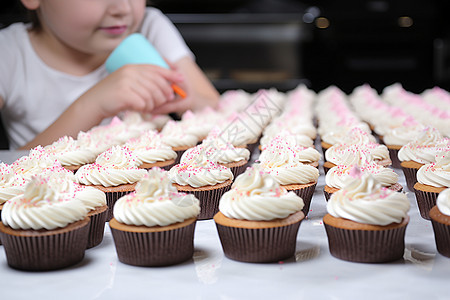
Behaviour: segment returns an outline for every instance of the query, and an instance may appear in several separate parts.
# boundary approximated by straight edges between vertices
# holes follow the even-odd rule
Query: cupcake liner
[[[246,262],[262,263],[267,262],[275,262],[289,258],[295,254],[296,242],[296,238],[301,221],[289,225],[269,228],[250,229],[224,226],[216,223],[216,225],[224,253],[228,258],[239,261]]]
[[[439,253],[445,256],[450,258],[450,225],[444,224],[437,221],[432,218],[431,217],[431,221],[433,228],[435,239],[437,250]]]
[[[9,234],[1,230],[0,233],[4,246],[8,265],[13,268],[31,271],[42,271],[59,269],[73,265],[79,262],[83,259],[86,247],[89,231],[89,217],[84,220],[79,221],[81,225],[66,231],[63,229],[54,231],[56,233],[29,236]]]
[[[398,157],[398,155],[399,149],[394,149],[388,148],[390,158],[392,163],[392,167],[395,168],[401,168],[400,161]]]
[[[436,205],[436,201],[438,194],[439,193],[430,192],[419,190],[414,188],[416,199],[420,213],[421,217],[427,220],[430,220],[430,216],[429,213],[432,207]]]
[[[208,220],[213,218],[215,214],[219,211],[219,203],[220,199],[224,193],[229,191],[231,188],[231,179],[229,184],[226,186],[220,188],[207,190],[192,190],[195,188],[182,186],[177,186],[178,191],[185,193],[195,194],[194,195],[200,202],[200,213],[197,218],[197,220]]]
[[[417,181],[417,177],[416,176],[418,169],[414,168],[406,168],[402,166],[401,167],[402,169],[406,180],[407,186],[410,191],[414,191],[414,185]]]
[[[93,214],[89,214],[90,220],[88,240],[86,249],[88,249],[96,246],[102,242],[104,234],[105,223],[108,215],[108,208],[107,208],[102,211]]]
[[[169,171],[171,167],[173,167],[175,164],[175,159],[171,160],[163,161],[160,161],[152,163],[143,163],[140,167],[140,168],[148,170],[152,169],[154,167],[158,167],[167,171]]]
[[[113,228],[111,230],[119,261],[126,264],[138,266],[164,266],[171,265],[183,262],[192,258],[194,250],[194,234],[196,221],[186,226],[171,230],[156,232],[135,232],[123,231]]]
[[[106,199],[108,207],[108,213],[106,218],[106,222],[109,222],[113,217],[113,210],[115,202],[120,198],[127,194],[131,193],[133,191],[124,191],[122,192],[106,192]]]
[[[376,263],[387,262],[397,260],[403,257],[405,245],[404,240],[406,226],[383,230],[351,230],[334,227],[324,223],[328,239],[330,253],[335,257],[346,261],[370,263]]]
[[[316,183],[312,185],[305,188],[298,189],[294,190],[291,190],[294,192],[300,197],[303,199],[304,205],[302,211],[306,217],[308,213],[310,208],[312,198],[314,194],[315,189],[317,185],[317,181]]]
[[[330,193],[324,190],[324,194],[326,201],[330,201],[328,200],[332,197],[330,196],[334,193]]]
[[[198,198],[200,202],[200,206],[201,210],[199,215],[197,219],[200,220],[205,220],[212,219],[219,210],[219,203],[220,199],[223,194],[231,189],[231,183],[230,185],[217,189],[210,190],[188,191],[184,191],[182,192],[190,193],[194,194],[196,198]]]

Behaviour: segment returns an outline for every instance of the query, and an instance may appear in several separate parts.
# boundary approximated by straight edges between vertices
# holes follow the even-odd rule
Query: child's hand
[[[176,98],[170,83],[176,83],[178,84],[183,82],[183,76],[178,72],[153,65],[126,65],[112,73],[89,90],[80,98],[85,101],[89,101],[89,106],[96,105],[103,117],[108,117],[113,116],[124,110],[133,110],[145,112],[152,112],[155,107],[158,107]]]

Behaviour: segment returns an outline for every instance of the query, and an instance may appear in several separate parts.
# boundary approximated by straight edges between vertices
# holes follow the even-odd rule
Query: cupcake
[[[148,169],[155,167],[159,167],[168,170],[174,165],[177,157],[177,153],[169,146],[163,143],[161,136],[155,131],[145,131],[139,138],[135,138],[128,141],[124,146],[131,150],[134,155],[136,156],[137,162],[139,168]]]
[[[450,187],[439,193],[435,206],[431,209],[429,214],[431,219],[432,224],[435,237],[436,245],[438,252],[446,257],[450,257]]]
[[[286,136],[275,136],[270,142],[263,147],[259,159],[262,161],[272,160],[272,157],[280,155],[281,152],[287,153],[291,156],[293,160],[300,163],[310,165],[314,167],[318,168],[321,155],[315,148],[311,147],[304,147],[296,144],[294,138],[286,138]]]
[[[54,154],[56,158],[60,163],[64,167],[69,170],[74,171],[78,170],[82,165],[88,164],[94,162],[97,156],[95,152],[88,148],[81,147],[78,142],[69,136],[64,136],[56,141],[50,145],[43,147],[46,152]]]
[[[378,164],[385,167],[389,166],[391,163],[389,156],[389,152],[386,146],[375,143],[370,143],[366,144],[336,144],[327,150],[325,154],[326,161],[323,166],[325,173],[327,173],[329,169],[337,165],[352,165],[356,164],[360,165],[366,161],[373,161]]]
[[[410,204],[405,194],[396,192],[382,187],[370,173],[355,174],[355,179],[348,184],[344,188],[333,194],[327,204],[327,213],[323,219],[328,239],[329,248],[331,255],[343,260],[356,262],[377,263],[393,261],[402,258],[404,253],[404,239],[406,227],[409,221],[408,213]]]
[[[195,146],[198,142],[197,136],[187,133],[181,122],[171,120],[167,122],[161,132],[162,141],[167,145],[171,147],[177,154],[177,158],[175,164],[179,163],[181,157],[185,150]]]
[[[102,242],[104,234],[105,223],[107,219],[108,215],[108,207],[106,199],[106,194],[100,190],[93,187],[87,186],[83,186],[76,184],[74,192],[74,198],[78,199],[87,207],[88,211],[87,215],[90,219],[88,240],[87,245],[87,249],[94,247],[98,245]]]
[[[258,166],[248,168],[243,174],[236,178],[231,190],[224,194],[220,200],[219,211],[214,217],[219,236],[224,253],[230,259],[246,262],[276,262],[293,256],[295,252],[297,234],[301,221],[305,218],[302,210],[304,201],[294,193],[286,191],[271,175],[265,172]]]
[[[83,259],[87,243],[89,231],[89,219],[86,206],[78,199],[70,198],[68,193],[60,193],[49,186],[45,178],[36,176],[32,178],[26,186],[24,194],[12,198],[5,204],[2,213],[2,221],[0,225],[0,234],[6,254],[8,266],[18,269],[36,271],[40,271],[58,269],[73,265],[79,262]]]
[[[272,175],[279,184],[286,190],[295,192],[298,196],[302,198],[304,202],[303,212],[305,216],[308,214],[311,202],[319,176],[319,172],[317,168],[310,165],[303,164],[296,160],[292,153],[280,151],[281,152],[270,152],[271,155],[263,155],[263,152],[260,156],[260,164],[264,171]]]
[[[220,198],[223,194],[230,189],[234,178],[233,174],[229,168],[220,165],[208,159],[206,152],[205,154],[206,149],[200,149],[199,155],[190,157],[190,159],[180,163],[171,168],[169,172],[169,177],[178,191],[193,194],[200,200],[201,211],[198,220],[212,219],[217,212]]]
[[[436,163],[426,164],[419,169],[417,173],[417,178],[418,182],[414,184],[414,191],[421,216],[428,220],[430,219],[429,212],[432,207],[435,206],[438,194],[450,186],[450,152],[444,152],[446,153],[441,153],[436,156]]]
[[[424,126],[416,121],[411,117],[404,121],[402,125],[387,131],[383,138],[383,142],[388,148],[393,165],[393,167],[397,168],[401,168],[400,161],[398,157],[398,153],[401,148],[408,143],[414,140],[420,133],[423,130]]]
[[[250,155],[250,151],[245,148],[239,148],[235,147],[231,144],[221,140],[220,138],[214,138],[211,136],[206,139],[200,144],[195,147],[189,149],[184,152],[180,162],[183,162],[194,159],[199,155],[200,151],[203,151],[209,160],[213,161],[224,167],[230,168],[234,176],[235,177],[244,172],[248,162]]]
[[[112,218],[114,204],[117,199],[130,192],[134,191],[136,184],[147,171],[137,167],[138,162],[136,158],[128,148],[118,146],[114,146],[97,157],[95,163],[82,166],[75,174],[77,183],[87,186],[92,186],[99,189],[105,193],[108,206],[108,211],[107,222]]]
[[[444,138],[437,129],[430,127],[426,127],[417,137],[415,140],[408,143],[401,148],[398,153],[398,157],[401,163],[400,164],[405,176],[408,188],[412,191],[414,190],[414,186],[417,181],[417,171],[424,165],[430,163],[435,162],[435,157],[438,152],[450,151],[450,138]]]
[[[343,188],[349,181],[353,180],[354,174],[356,172],[367,172],[371,174],[382,186],[398,192],[402,191],[403,187],[398,183],[398,176],[393,169],[383,167],[373,162],[367,162],[360,166],[355,165],[351,166],[342,165],[336,166],[330,169],[327,173],[325,177],[325,181],[324,194],[327,201],[328,201],[332,194]]]
[[[199,201],[191,194],[179,193],[171,183],[166,172],[158,168],[152,168],[136,186],[136,191],[119,199],[114,208],[114,217],[109,223],[119,261],[128,264],[138,266],[163,266],[177,264],[192,258],[194,250],[193,242],[196,218],[200,211]]]

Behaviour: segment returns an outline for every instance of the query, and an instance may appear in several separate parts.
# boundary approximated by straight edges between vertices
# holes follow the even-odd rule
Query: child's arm
[[[219,99],[219,94],[212,84],[195,62],[189,57],[185,57],[170,66],[184,75],[185,81],[180,85],[186,92],[188,96],[184,99],[178,97],[173,101],[166,102],[158,107],[152,112],[156,114],[163,114],[173,112],[181,113],[189,109],[196,110],[208,106],[215,108],[217,106]]]
[[[145,112],[152,112],[155,107],[160,106],[166,102],[174,98],[174,93],[171,87],[170,83],[176,83],[180,85],[184,82],[183,76],[179,72],[152,65],[127,65],[109,75],[86,92],[79,98],[65,111],[61,115],[58,119],[45,130],[39,134],[31,141],[20,149],[29,149],[41,145],[48,145],[65,135],[76,137],[80,131],[86,131],[98,124],[105,118],[115,116],[120,112],[126,110],[133,110]]]

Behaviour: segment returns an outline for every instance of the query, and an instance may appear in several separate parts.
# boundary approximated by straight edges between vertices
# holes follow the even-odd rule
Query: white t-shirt
[[[31,44],[27,32],[28,24],[16,23],[0,31],[0,95],[5,102],[1,110],[2,118],[8,134],[11,149],[15,149],[25,144],[50,125],[80,96],[86,91],[107,75],[104,65],[86,76],[74,76],[51,68],[44,63],[36,53]],[[175,62],[185,56],[194,57],[192,53],[175,27],[158,9],[148,7],[144,20],[139,32],[146,36],[159,52],[171,62]]]

